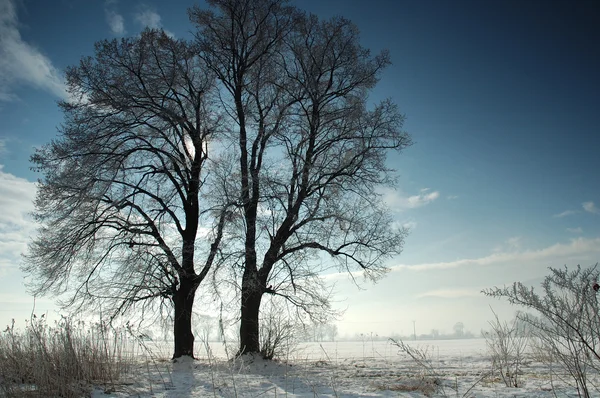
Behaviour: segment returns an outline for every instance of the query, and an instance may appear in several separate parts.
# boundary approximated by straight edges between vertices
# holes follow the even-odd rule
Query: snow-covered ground
[[[94,397],[276,397],[412,397],[435,396],[462,397],[539,397],[576,396],[576,390],[549,373],[544,365],[531,361],[524,364],[522,378],[523,388],[507,388],[492,370],[484,339],[467,339],[406,342],[426,354],[429,370],[425,370],[388,341],[303,343],[283,361],[268,361],[252,358],[227,360],[226,350],[220,343],[199,344],[198,360],[184,359],[172,364],[169,358],[170,345],[148,343],[153,358],[142,361],[132,376],[123,384],[94,391]],[[144,353],[139,358],[149,359]]]

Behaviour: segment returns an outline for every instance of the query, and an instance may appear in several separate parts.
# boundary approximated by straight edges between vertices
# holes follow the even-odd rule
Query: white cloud
[[[110,28],[112,34],[120,36],[126,34],[125,24],[123,16],[116,11],[113,7],[117,4],[117,0],[105,0],[105,15],[106,21]]]
[[[425,263],[413,265],[400,264],[392,267],[392,271],[410,270],[411,271],[423,271],[449,269],[471,266],[487,266],[507,264],[525,264],[533,262],[545,262],[552,264],[571,262],[574,260],[583,259],[594,258],[600,255],[600,238],[575,238],[566,243],[558,243],[539,250],[511,251],[498,252],[484,257],[471,259],[462,259],[453,261],[432,263]]]
[[[447,199],[450,200],[454,200],[459,198],[459,196],[457,195],[451,195],[447,196]]]
[[[402,222],[402,227],[410,230],[414,230],[417,226],[418,225],[416,221],[407,221],[403,223]]]
[[[157,29],[161,28],[162,24],[161,23],[161,19],[160,15],[156,12],[149,9],[145,9],[135,14],[135,19],[140,25],[144,27],[148,27],[153,29]]]
[[[3,172],[3,166],[0,164],[0,209],[3,209],[0,213],[0,270],[10,268],[16,267],[20,258],[20,254],[26,250],[27,243],[35,228],[34,224],[28,214],[34,209],[33,201],[35,197],[36,188],[34,183],[22,178],[17,177],[9,173]]]
[[[0,209],[3,209],[0,213],[0,227],[9,224],[21,227],[29,226],[30,221],[26,220],[25,215],[33,210],[33,201],[35,197],[35,184],[25,179],[17,177],[9,173],[3,171],[4,166],[0,164]]]
[[[537,287],[548,273],[548,267],[560,268],[566,265],[570,270],[578,264],[585,268],[595,264],[600,256],[600,235],[595,238],[576,238],[532,248],[526,246],[526,239],[511,238],[502,243],[503,248],[509,243],[521,247],[517,250],[489,253],[476,257],[454,259],[454,253],[438,262],[427,261],[429,254],[427,249],[412,257],[414,262],[402,263],[402,256],[398,257],[390,272],[375,286],[365,282],[360,271],[351,274],[367,292],[357,291],[348,273],[329,274],[326,278],[329,283],[335,282],[339,297],[344,299],[343,305],[347,310],[343,320],[369,319],[373,324],[377,323],[378,334],[391,333],[402,328],[395,315],[401,313],[412,331],[411,319],[415,319],[422,329],[441,328],[461,320],[472,330],[486,328],[492,306],[502,319],[512,319],[516,308],[505,301],[489,298],[480,293],[482,289],[498,286],[508,286],[518,280],[529,286]],[[364,326],[355,326],[360,333],[364,332]]]
[[[147,7],[143,7],[139,12],[135,13],[134,18],[137,23],[143,28],[147,27],[153,29],[161,29],[169,36],[173,38],[176,36],[173,33],[166,29],[162,25],[161,16],[155,11]]]
[[[588,202],[586,202],[582,203],[582,206],[585,211],[594,214],[600,214],[600,209],[595,206],[594,202],[590,201]]]
[[[503,252],[512,252],[516,251],[520,249],[522,245],[522,239],[519,235],[514,237],[508,238],[506,241],[501,244],[494,247],[493,251],[494,253]]]
[[[61,98],[67,98],[66,86],[62,74],[40,50],[25,42],[22,38],[18,29],[18,19],[14,0],[0,0],[0,101],[10,101],[18,98],[13,92],[14,87],[20,84],[26,84],[53,94]]]
[[[410,196],[404,196],[401,192],[390,189],[385,189],[382,191],[383,199],[391,209],[399,211],[418,208],[431,203],[440,197],[440,193],[437,191],[429,192],[430,188],[425,188],[420,190],[419,194]]]
[[[584,232],[583,231],[581,227],[576,227],[578,228],[566,228],[566,231],[572,233],[580,234]]]
[[[567,210],[565,211],[564,211],[561,213],[555,214],[552,216],[556,218],[560,218],[564,217],[578,213],[577,211],[571,210]]]
[[[428,204],[433,201],[439,198],[440,194],[436,191],[429,193],[423,192],[417,195],[409,196],[408,201],[410,208],[422,207],[421,206]]]
[[[589,202],[584,202],[582,203],[582,207],[584,211],[590,213],[600,215],[600,208],[596,207],[595,203],[592,201],[587,201]],[[571,210],[565,210],[567,211],[553,215],[553,217],[558,218],[560,218],[576,214],[580,212],[581,211]]]

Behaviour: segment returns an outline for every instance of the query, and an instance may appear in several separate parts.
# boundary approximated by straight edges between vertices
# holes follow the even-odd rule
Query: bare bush
[[[298,325],[299,321],[284,311],[272,302],[271,302],[268,308],[263,313],[261,321],[262,327],[260,331],[260,339],[261,347],[260,354],[264,359],[285,358],[294,350],[298,344],[298,334],[299,330]]]
[[[493,370],[499,372],[504,384],[508,387],[523,387],[523,382],[520,377],[525,359],[525,354],[528,347],[529,332],[523,328],[519,328],[519,321],[517,317],[510,322],[501,322],[494,311],[494,320],[490,321],[491,331],[483,333],[492,361]]]
[[[531,326],[538,348],[551,363],[559,365],[550,367],[551,371],[560,378],[565,373],[570,376],[571,382],[577,390],[579,396],[590,397],[593,391],[600,392],[598,388],[589,382],[588,376],[591,371],[596,372],[600,371],[600,316],[597,297],[599,272],[596,265],[585,269],[578,266],[570,272],[567,267],[559,269],[550,268],[550,275],[546,276],[542,284],[542,293],[538,293],[535,289],[516,282],[510,287],[488,289],[483,291],[486,295],[499,298],[506,298],[510,303],[536,310],[539,316],[521,313],[518,318]]]

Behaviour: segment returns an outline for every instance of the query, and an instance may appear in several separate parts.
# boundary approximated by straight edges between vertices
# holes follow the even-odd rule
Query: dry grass
[[[88,396],[94,386],[103,386],[106,391],[114,390],[120,379],[131,370],[133,362],[133,352],[132,347],[135,343],[125,328],[115,329],[102,322],[90,325],[64,318],[52,326],[48,325],[43,317],[33,316],[23,332],[14,328],[14,324],[6,328],[0,335],[0,396],[15,397],[45,397],[49,396],[72,397]]]
[[[382,382],[376,386],[378,390],[392,391],[397,392],[413,392],[420,393],[428,397],[435,395],[439,390],[439,384],[436,379],[431,378],[415,377],[406,376],[384,384]]]

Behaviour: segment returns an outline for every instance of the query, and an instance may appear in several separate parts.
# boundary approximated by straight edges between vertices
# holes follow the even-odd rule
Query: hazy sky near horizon
[[[404,126],[416,143],[399,155],[390,156],[390,164],[399,172],[399,189],[385,194],[396,220],[412,229],[402,255],[389,262],[392,272],[377,285],[365,283],[360,291],[344,276],[329,276],[336,284],[336,305],[347,310],[339,323],[340,333],[410,334],[415,320],[418,333],[428,333],[433,327],[449,333],[456,322],[462,321],[467,329],[478,333],[492,316],[489,305],[507,318],[517,309],[482,296],[481,289],[518,281],[537,285],[550,267],[594,265],[600,257],[600,71],[600,5],[597,1],[341,0],[297,0],[292,3],[324,18],[342,14],[359,25],[362,43],[375,52],[389,48],[392,62],[370,99],[393,98],[407,118]],[[33,148],[55,139],[62,116],[55,101],[65,96],[63,69],[92,53],[95,40],[136,35],[146,26],[163,28],[178,38],[192,38],[186,10],[197,1],[119,0],[0,0],[0,326],[30,316],[33,300],[24,289],[24,276],[19,269],[20,255],[35,228],[27,218],[35,193],[34,181],[40,177],[28,168]],[[37,300],[36,312],[55,311],[50,301],[46,298]]]

